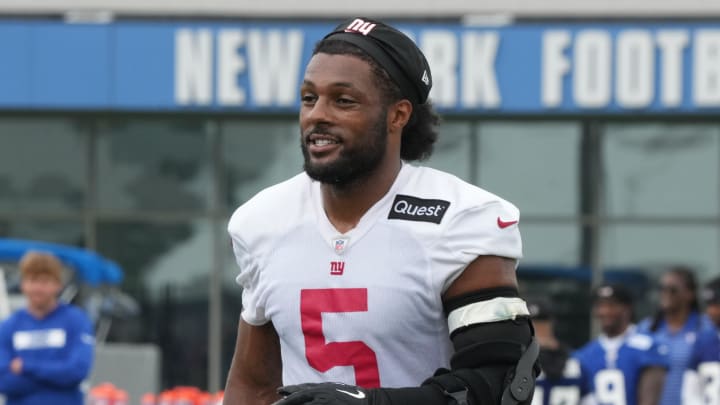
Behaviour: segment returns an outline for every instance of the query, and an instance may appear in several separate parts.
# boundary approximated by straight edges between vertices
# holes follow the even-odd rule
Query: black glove
[[[313,405],[371,405],[371,392],[362,388],[356,386],[337,383],[307,383],[303,384],[280,387],[278,393],[285,397],[272,405],[300,405],[304,404]]]

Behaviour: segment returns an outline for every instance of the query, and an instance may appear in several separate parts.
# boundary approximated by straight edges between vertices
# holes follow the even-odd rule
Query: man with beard
[[[600,325],[601,333],[599,337],[578,350],[575,356],[579,360],[589,393],[583,400],[583,404],[614,405],[657,405],[660,399],[667,368],[669,364],[666,347],[657,343],[650,335],[637,332],[635,325],[631,324],[633,311],[632,305],[633,301],[631,293],[620,285],[606,284],[597,288],[594,293],[593,313]]]
[[[300,144],[305,161],[303,173],[263,191],[235,211],[228,226],[239,271],[243,305],[236,347],[225,390],[225,405],[292,404],[489,404],[529,404],[532,396],[538,347],[533,337],[527,306],[518,295],[515,268],[521,253],[518,210],[511,203],[446,173],[408,164],[431,156],[438,118],[427,98],[433,81],[426,59],[413,41],[396,29],[373,19],[355,18],[342,23],[315,46],[300,89]]]

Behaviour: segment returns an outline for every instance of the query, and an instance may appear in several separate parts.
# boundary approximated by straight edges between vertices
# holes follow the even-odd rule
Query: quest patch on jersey
[[[397,194],[387,219],[395,219],[428,222],[440,224],[447,210],[450,205],[449,201],[434,199],[425,199],[404,195]]]

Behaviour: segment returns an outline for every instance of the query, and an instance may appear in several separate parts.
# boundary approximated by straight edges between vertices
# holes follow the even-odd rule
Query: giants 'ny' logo
[[[366,36],[371,32],[374,27],[377,25],[374,23],[367,22],[361,19],[356,19],[350,24],[349,24],[345,30],[345,32],[357,32],[362,34]]]
[[[330,264],[330,274],[333,275],[343,275],[344,272],[345,262],[341,261],[331,261]]]

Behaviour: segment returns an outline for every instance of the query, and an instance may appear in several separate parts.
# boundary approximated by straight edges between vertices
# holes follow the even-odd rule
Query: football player
[[[357,17],[340,24],[315,46],[300,88],[300,144],[304,159],[304,173],[262,191],[235,211],[228,226],[239,271],[243,305],[236,347],[225,391],[225,404],[320,404],[489,404],[528,404],[532,397],[538,348],[533,336],[526,303],[518,295],[515,268],[521,253],[518,209],[508,201],[446,173],[409,164],[431,156],[438,119],[428,98],[433,79],[427,61],[413,41],[400,31],[377,20]]]
[[[659,402],[667,369],[669,365],[666,347],[656,342],[650,335],[638,333],[632,322],[632,294],[620,285],[605,284],[598,287],[594,293],[593,313],[601,328],[601,335],[577,351],[575,355],[580,361],[583,374],[587,379],[588,395],[583,399],[584,403],[603,405],[655,405]]]
[[[720,405],[720,278],[715,278],[706,285],[701,292],[701,297],[705,304],[705,312],[715,326],[715,330],[701,332],[695,342],[683,383],[683,405]]]

